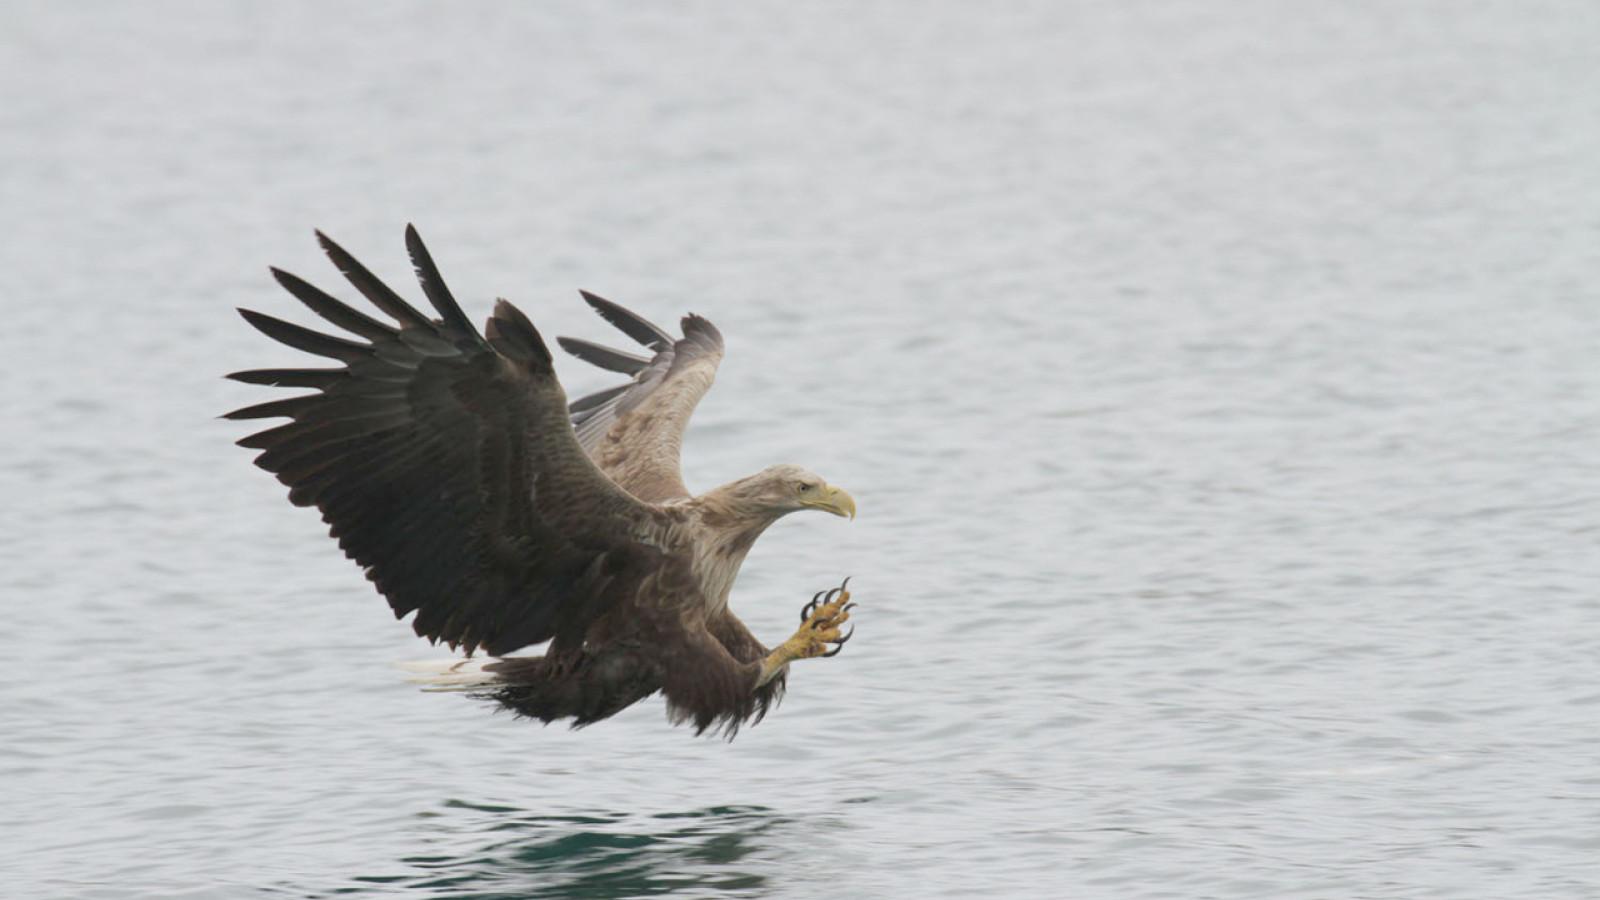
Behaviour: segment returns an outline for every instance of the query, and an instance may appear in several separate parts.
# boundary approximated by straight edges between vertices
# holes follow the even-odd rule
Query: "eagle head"
[[[743,481],[741,485],[743,498],[760,507],[775,518],[789,513],[807,509],[815,509],[854,519],[856,508],[853,497],[844,489],[830,484],[816,473],[794,464],[778,464],[770,467]]]

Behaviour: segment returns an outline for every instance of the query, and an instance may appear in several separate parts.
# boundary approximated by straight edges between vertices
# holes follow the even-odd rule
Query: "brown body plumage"
[[[333,368],[254,370],[228,376],[249,383],[315,389],[313,394],[238,409],[229,418],[288,417],[291,421],[238,442],[262,451],[255,461],[289,486],[292,503],[318,506],[342,549],[363,567],[399,617],[415,612],[414,630],[431,640],[494,657],[549,641],[543,657],[490,660],[457,683],[530,717],[587,725],[658,691],[665,693],[672,718],[732,734],[744,722],[759,719],[784,691],[787,663],[841,643],[848,594],[838,596],[774,652],[763,646],[728,608],[728,596],[744,557],[765,528],[787,513],[807,508],[854,515],[850,496],[796,465],[779,465],[693,498],[680,477],[679,456],[689,417],[712,382],[724,349],[721,335],[706,319],[690,315],[678,339],[614,303],[583,295],[601,315],[653,352],[642,357],[583,341],[561,340],[578,357],[631,376],[630,382],[567,404],[543,339],[523,314],[502,299],[482,335],[469,324],[413,228],[405,235],[422,287],[439,319],[425,317],[320,232],[322,247],[356,289],[396,324],[375,320],[288,273],[273,269],[276,279],[309,309],[363,341],[321,334],[253,311],[240,311],[253,326],[284,344],[343,363]]]

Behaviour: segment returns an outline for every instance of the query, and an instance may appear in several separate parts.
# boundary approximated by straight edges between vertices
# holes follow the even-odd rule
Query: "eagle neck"
[[[692,501],[693,513],[706,537],[699,545],[696,566],[710,611],[719,612],[726,607],[731,589],[744,560],[756,541],[781,515],[762,509],[755,509],[723,494],[720,489],[703,495]]]

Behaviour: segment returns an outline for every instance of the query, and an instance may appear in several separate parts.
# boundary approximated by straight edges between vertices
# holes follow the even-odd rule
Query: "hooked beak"
[[[846,490],[830,484],[820,497],[813,500],[802,501],[803,505],[807,507],[824,511],[843,517],[847,517],[853,520],[856,513],[856,506],[853,498]]]

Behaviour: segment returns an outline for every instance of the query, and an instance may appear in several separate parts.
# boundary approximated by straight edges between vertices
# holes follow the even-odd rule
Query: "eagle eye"
[[[799,493],[804,494],[810,492],[814,486],[810,484],[802,482],[797,484],[797,489]]]

